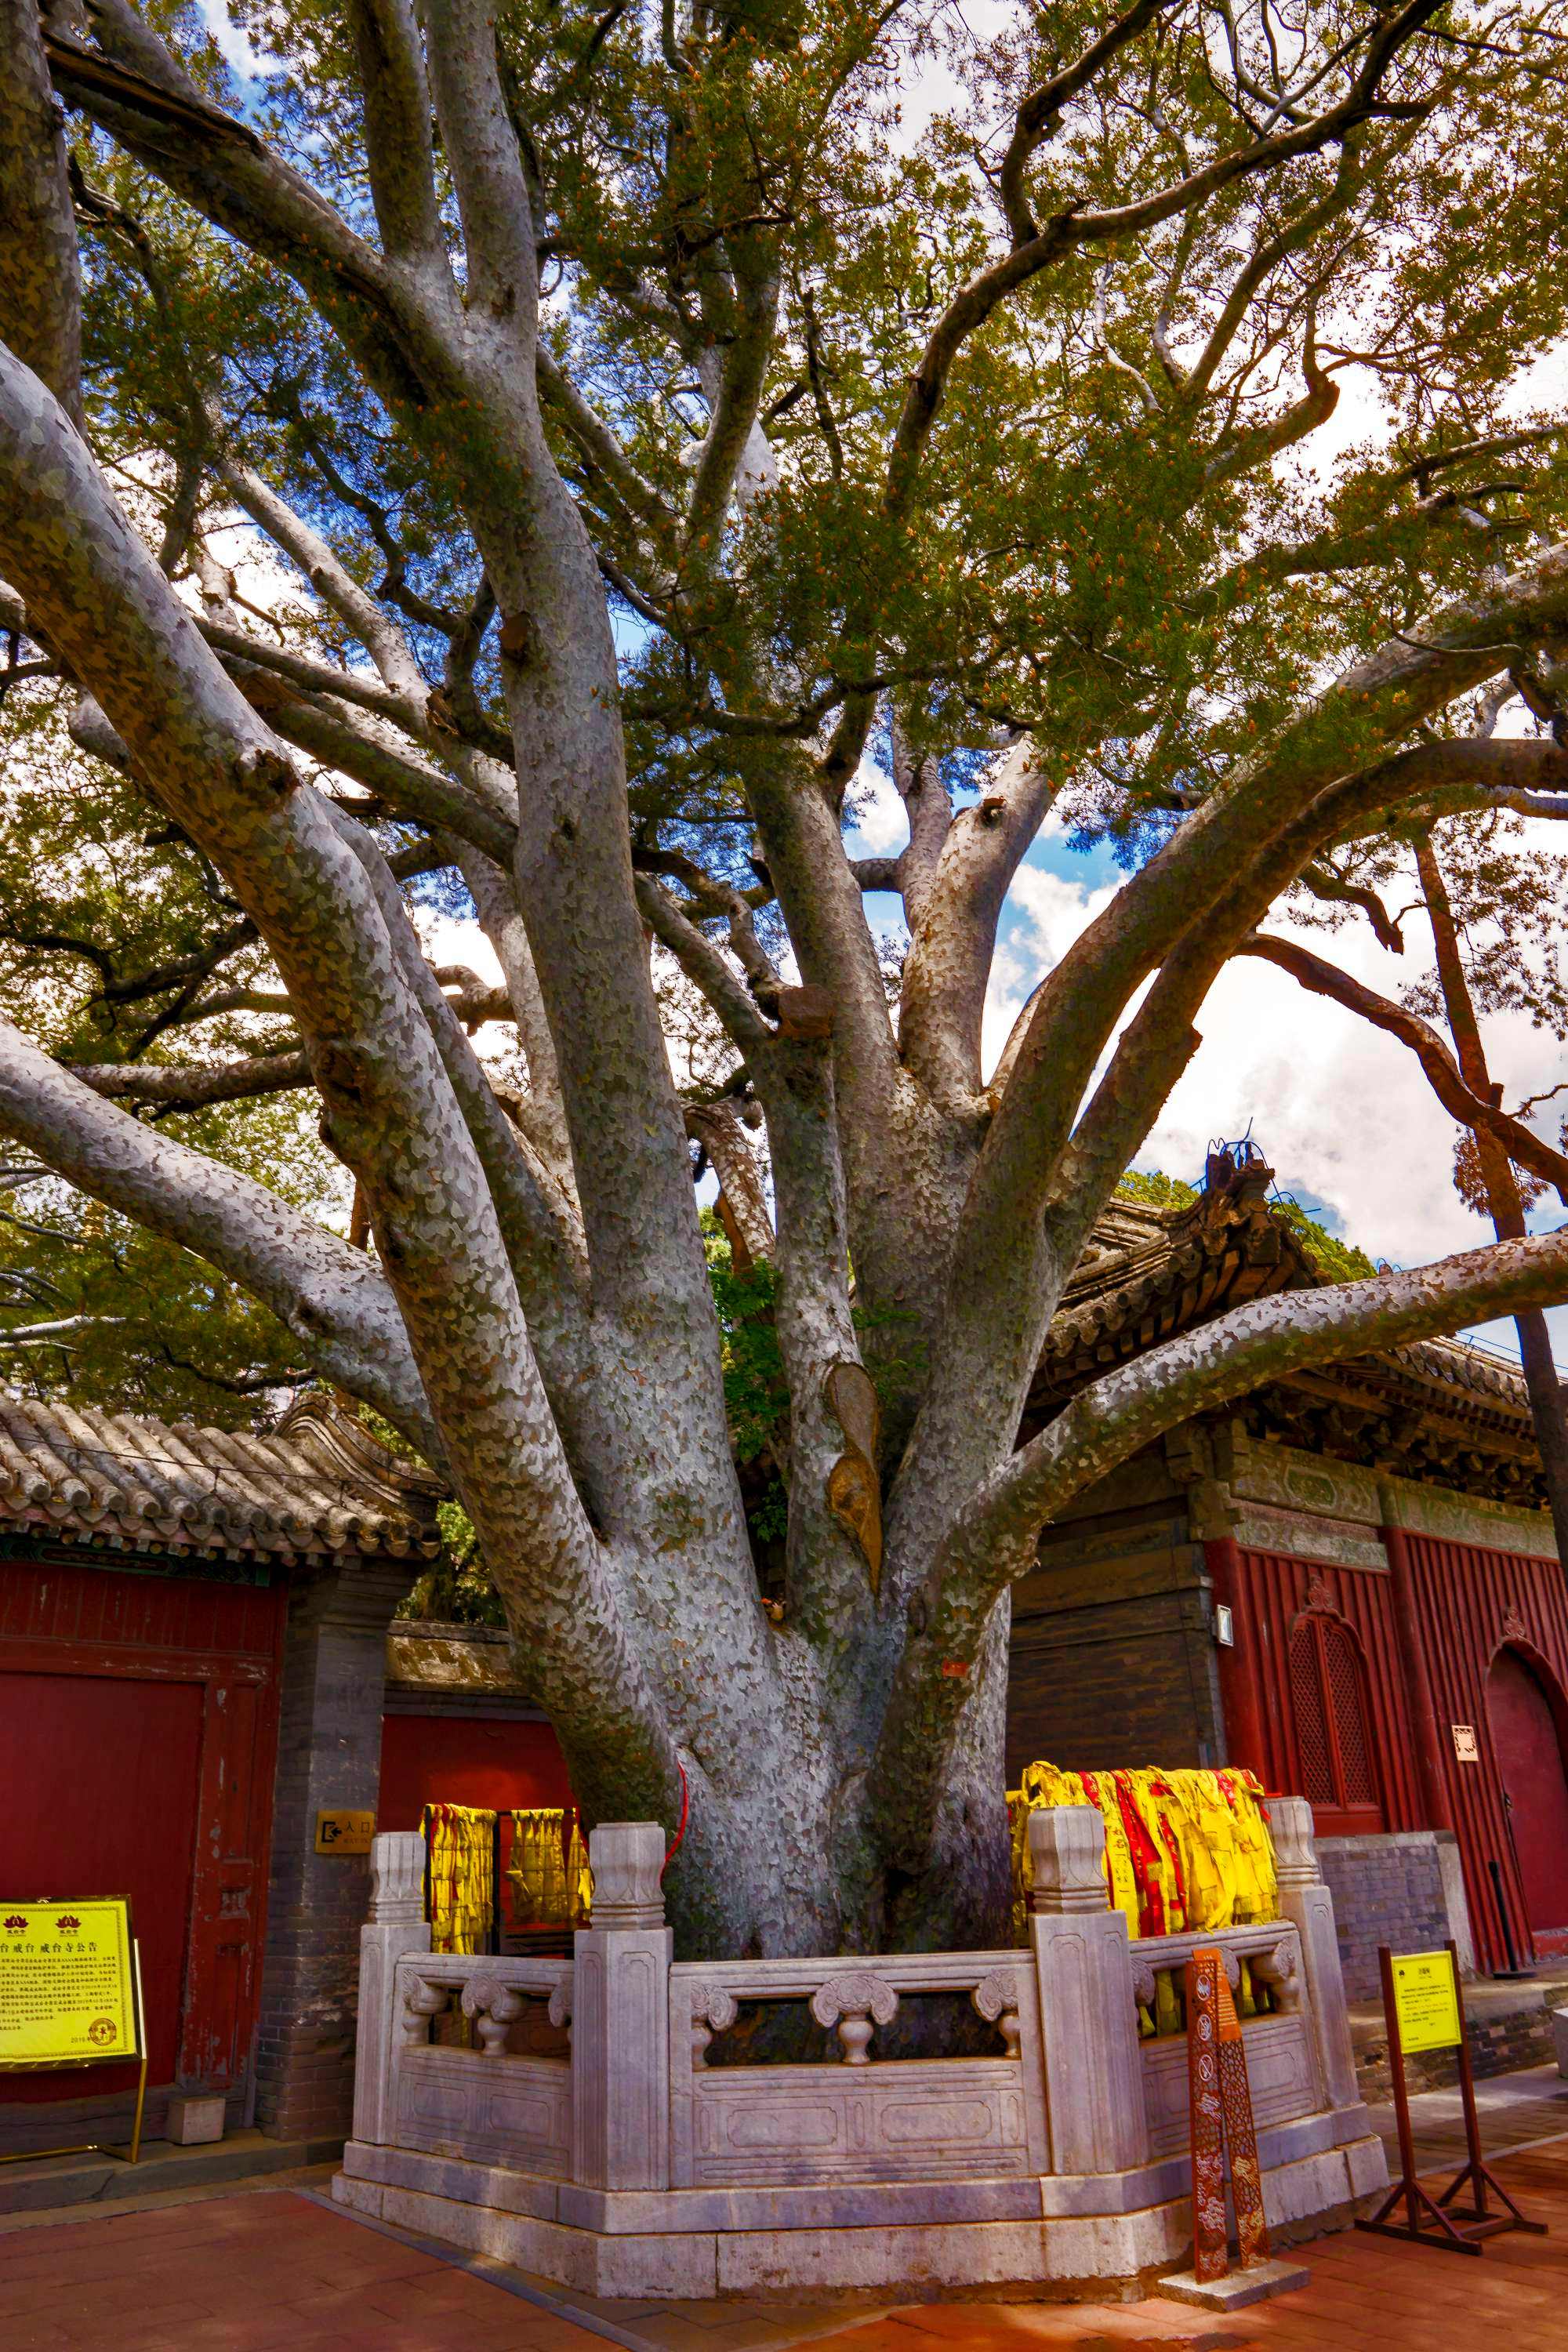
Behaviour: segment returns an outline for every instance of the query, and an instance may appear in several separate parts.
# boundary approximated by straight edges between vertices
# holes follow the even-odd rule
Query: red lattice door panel
[[[1368,1724],[1364,1674],[1354,1637],[1342,1620],[1315,1610],[1297,1619],[1289,1636],[1289,1672],[1297,1769],[1296,1785],[1313,1805],[1316,1825],[1321,1834],[1358,1834],[1380,1832],[1384,1825],[1382,1801]]]

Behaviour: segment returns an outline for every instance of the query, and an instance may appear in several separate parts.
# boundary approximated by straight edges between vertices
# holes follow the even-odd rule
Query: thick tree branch
[[[895,705],[889,718],[894,784],[902,802],[910,829],[910,840],[893,863],[896,878],[889,887],[897,888],[902,897],[906,924],[913,936],[921,916],[926,896],[936,877],[952,820],[952,800],[942,779],[940,762],[932,756],[916,760]],[[868,887],[864,867],[871,861],[858,861],[855,871],[863,889]]]
[[[197,1066],[186,1065],[77,1063],[68,1065],[73,1075],[96,1094],[116,1100],[190,1109],[309,1087],[315,1081],[304,1050],[286,1050]]]
[[[677,958],[686,974],[697,984],[742,1055],[749,1055],[773,1040],[773,1032],[747,990],[714,944],[682,914],[672,897],[650,875],[637,876],[637,902],[650,928]]]
[[[363,97],[365,147],[376,219],[387,255],[445,279],[447,255],[436,192],[430,102],[418,27],[407,0],[350,0],[348,11]]]
[[[687,1131],[706,1156],[719,1182],[721,1206],[738,1271],[744,1272],[773,1256],[774,1238],[762,1171],[746,1133],[742,1108],[731,1098],[721,1097],[708,1103],[688,1103],[685,1114]],[[758,1113],[752,1106],[750,1114],[754,1122]]]
[[[76,1074],[55,1062],[8,1024],[0,1023],[0,1129],[81,1191],[205,1260],[256,1297],[288,1328],[315,1370],[382,1412],[430,1461],[440,1463],[443,1454],[392,1291],[376,1263],[297,1211],[271,1191],[108,1103]]]
[[[6,339],[78,422],[80,418],[80,292],[77,245],[64,135],[53,96],[37,0],[0,0],[0,318]]]
[[[536,363],[537,296],[536,231],[530,192],[515,133],[503,96],[495,56],[495,20],[472,0],[426,0],[427,58],[446,160],[456,189],[468,262],[468,299],[510,325],[531,364]]]
[[[276,674],[308,693],[330,696],[362,709],[395,725],[407,728],[412,715],[404,698],[364,677],[258,636],[205,611],[195,621],[203,635],[216,652]]]
[[[767,466],[765,441],[759,449],[758,415],[776,326],[779,281],[776,258],[761,236],[738,236],[727,240],[739,297],[739,324],[726,352],[712,354],[710,429],[700,447],[682,540],[689,561],[702,573],[712,570],[716,545],[747,460]]]
[[[395,814],[452,835],[497,862],[510,862],[517,845],[514,794],[509,814],[499,793],[481,795],[401,748],[393,730],[374,715],[335,701],[327,693],[304,690],[280,681],[274,672],[230,657],[225,663],[249,703],[278,734],[373,793]],[[491,763],[477,763],[482,776]]]
[[[1295,978],[1303,988],[1327,998],[1400,1040],[1415,1054],[1441,1104],[1459,1124],[1491,1134],[1509,1158],[1555,1188],[1568,1208],[1568,1156],[1553,1149],[1491,1100],[1468,1087],[1451,1052],[1431,1024],[1292,941],[1259,934],[1241,943],[1237,952],[1271,962]]]
[[[975,805],[960,813],[946,828],[933,871],[910,921],[911,943],[904,969],[900,1007],[900,1049],[906,1066],[938,1104],[951,1111],[970,1109],[982,1091],[981,1034],[985,994],[994,952],[996,927],[1008,889],[1066,775],[1026,736],[1000,757]]]
[[[507,866],[470,849],[459,847],[457,859],[474,902],[478,918],[501,964],[509,1001],[528,1066],[529,1091],[521,1119],[536,1148],[574,1202],[571,1146],[564,1114],[556,1055],[531,951],[515,891]]]
[[[1133,0],[1133,5],[1120,16],[1069,64],[1030,92],[1019,108],[997,181],[997,194],[1016,247],[1031,245],[1041,235],[1027,199],[1026,167],[1039,146],[1052,133],[1068,106],[1086,90],[1114,57],[1131,43],[1160,13],[1170,0]]]

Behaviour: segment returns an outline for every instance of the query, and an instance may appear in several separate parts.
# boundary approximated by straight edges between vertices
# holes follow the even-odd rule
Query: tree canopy
[[[121,0],[5,0],[0,54],[0,619],[7,632],[0,1116],[12,1195],[47,1233],[0,1268],[36,1321],[142,1334],[135,1296],[158,1297],[163,1382],[244,1401],[307,1372],[360,1400],[449,1475],[591,1814],[690,1820],[668,1886],[686,1948],[774,1952],[995,1937],[1007,1907],[1001,1758],[1008,1594],[1053,1513],[1166,1427],[1285,1370],[1568,1296],[1568,1232],[1245,1307],[1103,1376],[1018,1444],[1043,1336],[1099,1215],[1191,1056],[1208,989],[1280,905],[1390,920],[1379,889],[1418,835],[1542,870],[1522,821],[1568,811],[1557,709],[1568,624],[1564,423],[1529,386],[1565,329],[1561,7],[1438,0],[1156,0],[1016,8],[989,42],[938,5],[289,0],[257,16],[266,73],[240,85],[192,11]],[[1047,818],[1115,846],[1125,879],[1028,1001],[993,1067],[980,1045],[1001,908]],[[893,782],[909,823],[897,856],[857,857],[846,839],[873,766]],[[495,950],[502,985],[438,961],[439,918],[472,911]],[[701,1231],[693,1162],[718,1175],[724,1246]],[[71,1362],[78,1377],[122,1378],[114,1349]],[[1325,446],[1352,382],[1364,425]]]

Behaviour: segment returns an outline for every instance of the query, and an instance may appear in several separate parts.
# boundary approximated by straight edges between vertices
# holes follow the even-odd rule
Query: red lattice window
[[[1364,1816],[1380,1811],[1380,1799],[1369,1735],[1362,1666],[1354,1638],[1342,1620],[1320,1612],[1309,1612],[1297,1620],[1289,1638],[1289,1667],[1300,1790],[1319,1811],[1356,1817],[1357,1826],[1367,1826]]]

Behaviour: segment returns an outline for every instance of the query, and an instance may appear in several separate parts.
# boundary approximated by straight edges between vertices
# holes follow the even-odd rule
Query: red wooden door
[[[1553,1706],[1539,1676],[1519,1654],[1504,1649],[1491,1664],[1487,1688],[1489,1726],[1505,1798],[1529,1922],[1533,1932],[1568,1930],[1568,1779]]]
[[[244,2079],[258,1990],[278,1708],[278,1668],[286,1597],[284,1590],[74,1566],[0,1563],[0,1893],[131,1893],[143,1964],[152,2083],[228,2090]],[[86,2095],[87,2075],[52,2074],[10,2080],[6,2096],[69,2099]],[[120,2087],[108,2069],[90,2077],[92,2094]]]
[[[78,1897],[129,1894],[141,1956],[149,2043],[149,2080],[160,2085],[174,2080],[187,1961],[205,1709],[203,1685],[50,1674],[0,1675],[0,1898]],[[135,2069],[13,2078],[6,2092],[58,2098],[111,2092],[134,2084]]]
[[[225,1675],[207,1684],[188,1978],[178,2080],[216,2089],[232,2087],[245,2071],[261,1958],[259,1937],[265,1895],[275,1706],[273,1688]]]

